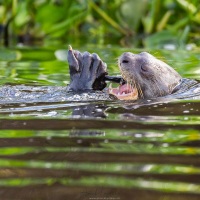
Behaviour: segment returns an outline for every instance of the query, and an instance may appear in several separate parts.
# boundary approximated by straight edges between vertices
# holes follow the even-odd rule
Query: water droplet
[[[45,163],[45,167],[47,168],[51,168],[51,163]]]
[[[52,136],[47,136],[46,138],[47,140],[51,140],[52,138]]]
[[[199,93],[200,92],[200,88],[196,88],[193,92],[195,93]]]
[[[164,147],[168,147],[170,145],[167,143],[163,143],[162,147],[163,146]]]
[[[58,113],[55,111],[50,111],[48,114],[48,116],[54,116]]]
[[[34,140],[35,139],[31,138],[30,137],[29,142],[33,142]]]
[[[142,136],[142,135],[138,133],[136,134],[135,135],[136,138],[141,138]]]
[[[80,139],[76,141],[78,142],[76,143],[81,144],[82,142],[82,140]]]
[[[182,112],[184,113],[189,113],[190,111],[189,110],[185,110],[185,111]]]

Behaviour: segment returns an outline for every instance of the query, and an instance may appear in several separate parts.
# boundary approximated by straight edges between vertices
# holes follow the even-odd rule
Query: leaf
[[[124,19],[123,21],[128,24],[129,28],[135,31],[138,31],[139,26],[141,21],[141,19],[145,14],[145,13],[147,10],[148,6],[148,2],[145,0],[137,0],[131,1],[133,0],[127,0],[129,1],[125,1],[121,6],[121,14]],[[133,11],[134,8],[134,13]]]
[[[72,17],[68,18],[65,20],[53,26],[47,31],[46,30],[46,34],[50,34],[60,31],[60,30],[67,31],[72,24],[73,26],[73,23],[75,23],[79,20],[83,18],[87,15],[87,11],[85,11],[83,12],[78,14]]]
[[[168,24],[168,29],[172,31],[177,31],[184,27],[188,24],[190,20],[189,17],[186,17],[182,19],[177,21],[176,23],[172,24]]]
[[[8,61],[19,60],[21,57],[21,53],[18,51],[13,51],[6,49],[0,49],[0,61]]]
[[[66,15],[67,9],[66,11],[65,7],[57,6],[50,4],[44,4],[44,5],[40,7],[37,11],[36,16],[36,21],[39,22],[42,28],[45,32],[54,25],[60,21],[62,21]]]
[[[156,30],[159,31],[163,30],[167,25],[167,21],[168,23],[170,16],[174,13],[171,11],[167,11],[163,17],[159,22],[157,26],[156,25]]]
[[[183,0],[176,0],[179,5],[185,10],[191,14],[194,14],[197,10],[197,9],[193,4],[188,2],[189,1]]]
[[[177,37],[178,39],[177,35],[175,35],[172,31],[164,30],[165,31],[158,32],[151,35],[147,37],[144,41],[144,43],[145,47],[152,48],[161,48],[164,46],[162,45],[169,44],[176,44],[177,42]]]
[[[151,3],[150,11],[148,16],[147,17],[143,17],[142,19],[144,27],[146,33],[151,33],[155,31],[157,25],[160,20],[160,15],[162,15],[162,11],[161,7],[164,1],[158,0],[152,0]]]
[[[188,38],[189,33],[190,31],[190,27],[188,26],[187,25],[182,33],[181,31],[181,34],[179,38],[179,42],[181,45],[185,44]]]
[[[115,21],[110,17],[109,16],[109,15],[100,8],[94,3],[92,3],[94,2],[90,0],[89,2],[91,7],[106,21],[113,27],[120,32],[125,35],[127,35],[127,32]]]

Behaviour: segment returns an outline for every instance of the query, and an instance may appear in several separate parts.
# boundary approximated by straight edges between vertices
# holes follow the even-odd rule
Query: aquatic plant
[[[184,47],[189,43],[200,44],[199,39],[200,38],[199,29],[200,19],[199,0],[112,0],[108,1],[104,0],[76,0],[72,1],[60,0],[37,0],[33,1],[29,0],[0,0],[0,34],[1,44],[5,46],[14,45],[17,43],[30,44],[34,43],[51,44],[75,43],[84,44],[88,43],[105,44],[120,44],[124,46],[147,47],[162,47],[167,44],[172,44],[177,47]]]

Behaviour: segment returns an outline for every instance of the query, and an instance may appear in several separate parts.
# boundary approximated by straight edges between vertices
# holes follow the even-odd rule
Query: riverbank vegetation
[[[112,44],[126,46],[153,48],[161,48],[165,45],[172,44],[178,48],[185,47],[189,44],[195,46],[200,46],[200,7],[199,0],[108,0],[72,0],[74,1],[62,0],[0,0],[0,44],[6,46],[13,46],[20,43],[29,44],[57,45],[67,43],[85,44],[89,43],[101,45]]]

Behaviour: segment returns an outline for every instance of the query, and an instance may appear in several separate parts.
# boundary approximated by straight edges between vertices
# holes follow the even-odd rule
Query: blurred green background
[[[0,44],[3,46],[14,46],[19,43],[27,45],[37,44],[38,45],[48,45],[48,46],[73,43],[79,45],[91,43],[101,45],[113,44],[128,47],[162,48],[166,45],[172,44],[177,48],[197,47],[200,46],[200,7],[199,0],[108,0],[26,0],[0,0]]]

